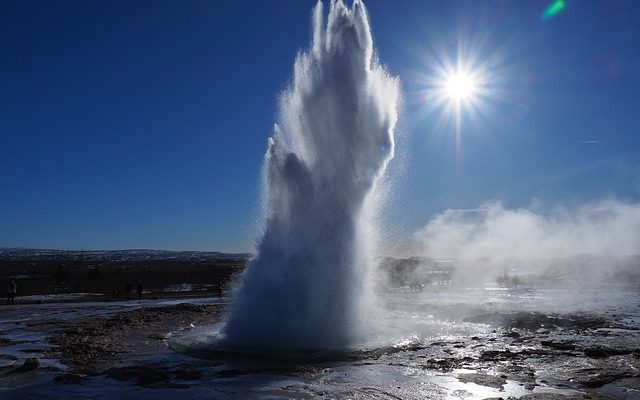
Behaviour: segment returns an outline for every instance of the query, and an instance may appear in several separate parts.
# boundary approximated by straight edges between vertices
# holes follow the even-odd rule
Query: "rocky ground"
[[[440,346],[447,356],[428,358],[425,363],[426,368],[437,368],[449,371],[460,368],[477,372],[457,374],[459,380],[490,387],[501,388],[509,380],[518,382],[528,390],[543,386],[580,391],[570,397],[585,398],[627,398],[631,388],[631,396],[638,398],[640,387],[640,338],[637,326],[621,319],[584,313],[562,314],[545,314],[537,312],[520,312],[516,313],[493,313],[465,319],[470,322],[487,323],[497,328],[487,337],[471,337],[469,342],[445,343],[431,343],[431,346]],[[529,394],[521,398],[563,398],[558,394]],[[597,390],[607,386],[607,390]]]
[[[102,317],[86,317],[65,320],[53,319],[40,319],[26,324],[26,330],[34,332],[44,332],[48,334],[46,347],[21,350],[24,352],[41,354],[44,359],[59,359],[64,368],[49,367],[41,368],[38,358],[28,357],[23,361],[14,355],[2,354],[2,347],[16,345],[29,341],[12,340],[0,337],[0,359],[17,361],[0,366],[0,379],[36,371],[52,374],[53,381],[63,384],[83,384],[91,377],[102,375],[118,380],[133,379],[137,385],[147,386],[175,379],[195,378],[199,374],[179,369],[170,371],[157,369],[144,363],[138,364],[139,359],[147,359],[149,354],[168,352],[168,338],[172,334],[218,318],[224,309],[222,305],[200,305],[183,303],[166,307],[143,307],[132,311],[122,312]]]
[[[24,357],[3,353],[2,349],[17,345],[18,340],[0,336],[0,359],[5,361],[0,368],[0,396],[4,387],[19,390],[21,385],[28,385],[28,380],[16,378],[27,376],[48,381],[50,385],[92,385],[93,379],[100,378],[144,388],[163,389],[188,389],[202,384],[215,385],[240,377],[285,376],[307,382],[325,381],[328,374],[346,365],[353,369],[373,365],[396,369],[419,380],[436,373],[451,375],[461,383],[496,389],[508,399],[510,392],[506,387],[513,383],[526,391],[518,398],[531,399],[585,398],[597,399],[640,398],[640,334],[634,321],[617,314],[514,312],[481,313],[464,318],[463,323],[488,325],[486,333],[475,336],[462,336],[436,341],[416,341],[409,344],[367,351],[333,354],[311,359],[269,362],[269,354],[262,354],[259,362],[250,359],[229,361],[223,357],[199,359],[176,354],[168,345],[172,335],[219,319],[225,308],[221,305],[178,304],[164,307],[146,307],[100,316],[81,317],[62,320],[42,318],[25,323],[25,330],[45,333],[46,343],[32,343],[30,348],[24,350]],[[408,395],[396,394],[363,387],[361,391],[336,389],[324,398],[414,398]],[[318,396],[317,389],[301,385],[281,389],[281,397],[302,398]],[[472,391],[447,391],[448,398],[477,398]],[[41,360],[60,360],[60,366],[45,365]]]

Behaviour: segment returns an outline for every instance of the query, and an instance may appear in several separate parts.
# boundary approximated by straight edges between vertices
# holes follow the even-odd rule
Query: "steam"
[[[374,238],[374,201],[379,180],[394,152],[394,128],[397,120],[398,80],[389,76],[375,58],[367,13],[363,3],[355,0],[349,9],[340,0],[332,1],[325,27],[322,3],[318,2],[313,14],[313,39],[309,50],[296,57],[292,86],[282,94],[280,104],[280,126],[276,125],[265,158],[264,174],[266,223],[256,258],[251,261],[235,294],[224,332],[226,342],[232,346],[271,348],[326,348],[347,347],[361,340],[371,319],[367,312],[371,303]]]
[[[514,209],[508,209],[498,202],[489,203],[476,210],[448,210],[436,215],[420,230],[414,235],[414,252],[435,259],[453,259],[461,263],[480,265],[479,260],[484,260],[484,264],[499,268],[519,262],[537,260],[540,267],[540,260],[560,260],[555,265],[568,265],[577,260],[582,264],[583,273],[592,272],[596,269],[604,270],[613,268],[622,260],[640,254],[640,204],[613,200],[603,200],[573,208],[559,207],[545,214],[535,207]]]

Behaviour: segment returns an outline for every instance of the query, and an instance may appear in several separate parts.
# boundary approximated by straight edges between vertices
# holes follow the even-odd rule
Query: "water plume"
[[[326,25],[323,19],[323,5],[318,1],[313,14],[313,39],[309,49],[299,54],[295,61],[292,84],[280,97],[280,121],[268,143],[264,166],[265,227],[255,257],[248,266],[235,293],[223,334],[228,345],[239,347],[278,348],[344,348],[359,343],[370,329],[371,275],[374,262],[374,199],[379,180],[394,152],[394,128],[396,124],[399,80],[389,76],[376,57],[366,9],[361,1],[355,0],[350,8],[340,0],[331,2]]]

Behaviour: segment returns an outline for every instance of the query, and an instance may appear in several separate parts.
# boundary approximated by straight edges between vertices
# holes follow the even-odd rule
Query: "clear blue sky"
[[[50,1],[8,0],[0,8],[0,247],[16,246],[79,249],[139,248],[251,251],[260,212],[259,186],[263,153],[277,115],[276,99],[289,80],[296,52],[306,47],[311,36],[310,17],[315,0],[233,1]],[[369,0],[367,4],[380,57],[391,73],[402,78],[405,99],[399,133],[401,168],[397,168],[393,195],[386,212],[389,230],[411,234],[434,214],[447,208],[473,208],[487,200],[500,199],[509,207],[527,206],[534,199],[571,205],[610,196],[636,202],[640,197],[640,1],[568,1],[565,11],[546,21],[540,17],[550,1],[475,1]],[[434,58],[453,53],[462,45],[484,63],[491,92],[481,113],[463,115],[460,159],[457,164],[452,124],[440,123],[443,110],[424,98]]]

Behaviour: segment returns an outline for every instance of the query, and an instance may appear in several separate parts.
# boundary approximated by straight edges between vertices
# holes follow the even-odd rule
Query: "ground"
[[[410,336],[405,340],[378,347],[344,352],[320,352],[300,354],[265,352],[255,353],[186,350],[180,346],[180,340],[220,321],[225,311],[226,298],[186,300],[34,305],[12,308],[0,326],[0,397],[11,399],[30,395],[34,398],[57,398],[61,392],[68,398],[110,398],[135,393],[132,398],[167,398],[188,395],[193,398],[368,398],[376,399],[451,398],[461,399],[504,398],[543,399],[572,398],[612,399],[640,398],[640,334],[636,317],[625,310],[614,308],[594,311],[546,312],[523,310],[499,310],[487,303],[461,310],[459,304],[430,304],[429,319],[438,320],[440,331],[421,337]],[[413,302],[420,294],[396,294],[395,299],[410,299],[417,310],[428,305]],[[454,308],[459,315],[442,324],[442,315],[450,314]]]

